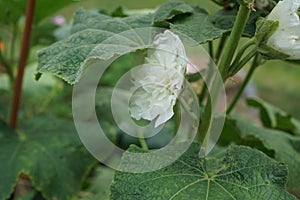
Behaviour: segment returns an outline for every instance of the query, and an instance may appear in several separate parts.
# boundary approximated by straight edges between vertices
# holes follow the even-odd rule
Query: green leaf
[[[0,0],[0,22],[1,22],[5,24],[17,23],[20,17],[25,15],[27,1],[19,0]],[[75,2],[71,0],[62,0],[58,1],[48,0],[38,0],[36,4],[34,21],[37,23],[49,16],[52,15],[64,7],[73,3]]]
[[[122,6],[117,7],[113,12],[112,10],[111,16],[114,17],[127,17],[127,15],[125,14]]]
[[[181,2],[172,1],[164,4],[154,13],[153,22],[156,25],[164,26],[168,26],[169,22],[167,21],[171,20],[178,15],[183,14],[192,14],[194,11],[194,9],[189,5],[185,3]]]
[[[209,16],[205,10],[201,9],[197,9],[197,12],[194,12],[193,15],[174,20],[170,25],[170,29],[179,35],[184,39],[186,39],[188,43],[191,43],[191,45],[196,45],[195,42],[199,44],[205,43],[221,37],[225,31],[221,29],[216,27],[212,22]],[[190,39],[189,38],[193,39],[195,41],[189,41]]]
[[[150,199],[209,199],[213,200],[236,199],[252,200],[253,199],[266,199],[271,200],[286,199],[297,199],[284,190],[284,186],[287,174],[287,170],[285,166],[276,162],[260,152],[247,147],[239,146],[233,146],[228,149],[225,154],[210,158],[203,159],[199,159],[198,154],[200,148],[197,144],[193,144],[178,160],[169,166],[158,171],[139,174],[117,172],[111,188],[111,200],[117,199],[130,200],[139,199],[143,200]],[[130,151],[144,153],[138,147],[131,146]],[[127,156],[125,152],[123,160],[126,160]]]
[[[63,8],[76,2],[73,0],[61,0],[57,1],[49,0],[39,0],[36,2],[35,17],[35,22],[39,22],[46,18],[46,17],[50,16],[54,14]]]
[[[0,0],[0,22],[5,24],[9,24],[13,23],[16,24],[20,17],[24,15],[26,7],[26,1],[20,0],[14,0],[10,1],[4,0]]]
[[[216,12],[216,13],[211,16],[211,20],[216,27],[221,29],[223,30],[230,31],[232,28],[234,24],[237,14],[238,10],[237,9],[233,9],[227,10],[223,9]],[[253,37],[255,33],[256,27],[256,22],[261,13],[260,11],[255,11],[257,12],[251,12],[247,23],[245,29],[243,33],[244,36],[249,37]]]
[[[235,119],[228,119],[226,123],[231,124],[232,129],[222,133],[223,134],[230,134],[234,133],[240,136],[241,143],[251,146],[256,146],[258,142],[253,142],[253,138],[261,142],[264,147],[268,150],[273,152],[273,157],[277,160],[287,165],[289,171],[287,184],[289,188],[295,188],[300,186],[299,179],[300,181],[300,148],[299,150],[300,142],[300,137],[287,134],[284,132],[263,128],[255,126],[248,122]]]
[[[238,2],[235,0],[210,0],[212,1],[220,6],[222,6],[226,8],[227,9],[231,9],[235,7]]]
[[[0,121],[0,158],[1,162],[0,169],[0,199],[6,199],[11,194],[20,174],[24,173],[28,175],[32,181],[35,188],[40,191],[46,199],[70,199],[74,198],[81,187],[81,183],[91,168],[96,162],[89,154],[82,145],[78,137],[74,128],[73,122],[44,116],[39,116],[27,122],[22,125],[22,130],[19,134],[15,133],[6,125]]]
[[[264,126],[269,128],[276,129],[288,132],[295,135],[300,135],[300,122],[289,114],[274,106],[266,102],[259,98],[248,98],[247,100],[247,104],[260,110],[260,118]]]
[[[42,73],[49,72],[63,79],[72,85],[79,80],[82,73],[91,60],[108,60],[116,56],[126,54],[140,49],[144,49],[150,46],[149,35],[143,29],[131,30],[136,27],[145,27],[150,26],[150,21],[147,16],[139,17],[112,18],[112,17],[93,12],[87,12],[83,10],[79,10],[76,14],[74,20],[73,34],[68,38],[52,45],[40,51],[38,55],[38,60],[39,62],[37,70],[38,73]]]
[[[84,192],[86,192],[89,194],[90,194],[88,198],[84,198],[80,200],[109,200],[110,192],[110,186],[114,177],[115,172],[114,170],[107,167],[101,166],[98,166],[93,174],[93,178],[92,176],[90,181],[90,187]]]

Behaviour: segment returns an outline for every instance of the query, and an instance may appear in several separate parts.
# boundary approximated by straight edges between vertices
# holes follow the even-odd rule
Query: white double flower
[[[267,41],[267,45],[278,51],[283,53],[289,55],[289,59],[300,59],[300,24],[299,17],[297,11],[300,6],[300,0],[282,0],[284,1],[279,1],[267,18],[268,20],[279,21],[279,26],[277,29]]]
[[[180,93],[183,87],[184,82],[184,78],[187,62],[187,58],[184,47],[179,37],[175,34],[168,30],[155,36],[153,44],[154,48],[148,50],[148,54],[143,65],[132,73],[134,87],[130,105],[130,113],[132,117],[138,120],[142,119],[151,120],[149,121],[155,120],[155,127],[160,125],[171,119],[174,114],[173,108]]]

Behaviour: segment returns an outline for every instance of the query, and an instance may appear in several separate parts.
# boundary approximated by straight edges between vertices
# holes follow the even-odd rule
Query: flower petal
[[[155,120],[155,128],[169,120],[174,115],[173,108],[182,89],[184,81],[184,73],[186,69],[187,62],[187,58],[184,47],[179,37],[175,34],[168,30],[164,31],[166,32],[157,35],[154,39],[154,49],[148,50],[147,58],[145,59],[146,63],[137,69],[133,71],[132,76],[134,85],[132,99],[130,106],[130,113],[133,118],[138,119]]]
[[[297,11],[300,6],[300,0],[282,0],[284,1],[279,1],[268,17],[267,20],[279,21],[279,27],[269,39],[267,43],[269,46],[290,56],[289,59],[300,59],[300,21],[298,16]]]

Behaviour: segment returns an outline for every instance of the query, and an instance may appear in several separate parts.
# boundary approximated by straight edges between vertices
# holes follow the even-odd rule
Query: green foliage
[[[237,9],[229,9],[231,10],[223,9],[218,11],[214,14],[211,16],[211,20],[216,27],[221,29],[223,30],[230,31],[232,28],[236,18],[238,10]],[[243,35],[247,37],[253,37],[255,33],[256,27],[255,22],[256,24],[256,21],[261,14],[260,10],[256,12],[251,12],[250,16],[246,25]]]
[[[117,172],[111,190],[111,200],[120,199],[128,200],[139,199],[143,200],[150,199],[211,199],[215,200],[232,199],[267,199],[271,200],[286,199],[297,199],[286,192],[284,188],[287,174],[287,170],[285,166],[276,162],[260,152],[243,146],[233,146],[227,149],[226,153],[216,156],[203,159],[198,158],[199,145],[193,144],[178,160],[169,166],[158,171],[141,174],[137,174]],[[146,153],[135,146],[130,146],[129,151],[135,152]],[[123,159],[126,160],[126,152]]]
[[[49,72],[63,79],[72,85],[79,80],[82,72],[88,65],[90,60],[94,59],[103,60],[108,60],[116,55],[120,55],[149,47],[149,41],[143,41],[146,33],[138,33],[138,31],[131,29],[154,26],[165,27],[169,27],[184,39],[188,36],[194,40],[191,45],[195,45],[195,41],[199,44],[214,40],[222,36],[224,30],[215,27],[206,11],[197,7],[192,7],[187,4],[178,2],[169,2],[160,7],[155,13],[143,15],[123,17],[124,18],[116,18],[93,11],[88,12],[83,10],[78,10],[74,17],[74,23],[72,29],[72,35],[68,38],[52,45],[44,49],[39,52],[39,64],[37,70],[38,73],[42,73]],[[127,35],[136,35],[138,38],[122,38],[116,35],[122,33],[124,36],[124,31],[127,31]],[[107,45],[100,45],[104,42]]]
[[[196,9],[198,10],[193,13],[193,15],[183,18],[176,20],[174,20],[170,27],[174,32],[182,36],[183,39],[187,39],[186,36],[194,40],[194,41],[190,41],[192,46],[193,45],[198,45],[193,42],[196,41],[199,45],[200,44],[208,42],[221,37],[223,34],[224,30],[215,27],[206,11],[202,9]]]
[[[264,126],[269,128],[281,130],[288,132],[295,135],[300,135],[300,122],[289,114],[272,105],[271,104],[266,102],[259,98],[248,98],[247,100],[247,104],[260,110],[260,118]]]
[[[174,19],[177,15],[188,14],[192,14],[194,10],[191,6],[182,2],[168,2],[160,7],[154,14],[153,23],[157,25],[158,26],[164,26],[164,25],[168,26],[170,20]]]
[[[76,2],[76,0],[61,0],[57,1],[47,0],[40,0],[36,1],[35,22],[39,22],[46,18],[46,17],[50,16],[54,14],[61,9],[71,4]]]
[[[285,163],[289,169],[288,180],[288,188],[295,188],[300,186],[299,180],[300,178],[300,174],[299,170],[300,166],[300,153],[299,149],[300,143],[300,137],[290,135],[284,132],[258,127],[248,122],[243,121],[236,119],[228,118],[227,120],[226,129],[224,129],[222,134],[230,136],[235,138],[236,141],[239,136],[240,143],[257,148],[260,148],[261,150],[267,150],[266,153],[272,152],[273,155],[270,155],[280,162]],[[263,149],[260,146],[260,142],[263,146]]]
[[[288,114],[259,99],[248,99],[248,104],[258,108],[263,125],[269,129],[258,127],[246,122],[228,117],[217,149],[218,153],[205,158],[198,158],[199,144],[194,144],[173,164],[161,170],[140,174],[117,172],[111,188],[111,199],[257,199],[296,199],[285,191],[286,180],[289,189],[299,188],[300,175],[300,122],[293,118]],[[115,171],[102,166],[96,169],[87,180],[86,176],[96,162],[84,148],[76,134],[72,121],[46,115],[39,115],[27,121],[32,115],[48,110],[53,114],[71,117],[71,110],[66,99],[71,97],[71,87],[64,87],[63,94],[56,94],[64,85],[51,76],[43,76],[38,87],[31,77],[33,68],[29,66],[24,79],[24,99],[19,118],[24,119],[18,131],[14,131],[0,119],[0,199],[6,199],[10,197],[21,173],[27,174],[32,182],[34,189],[22,199],[34,199],[36,195],[41,195],[46,199],[109,199],[109,187]],[[109,67],[99,82],[101,86],[114,86],[121,76],[131,68],[144,62],[145,49],[151,48],[153,36],[161,30],[149,33],[140,29],[152,27],[166,28],[176,33],[189,45],[197,45],[209,42],[229,34],[236,19],[238,8],[236,0],[212,0],[224,8],[211,15],[204,9],[181,2],[171,1],[164,4],[153,13],[134,15],[124,12],[120,6],[110,15],[94,11],[77,10],[72,25],[61,28],[63,40],[39,51],[37,74],[49,72],[71,84],[80,80],[82,72],[94,62],[107,62]],[[99,121],[108,138],[118,146],[126,148],[131,144],[140,144],[138,139],[127,135],[117,126],[111,114],[111,89],[101,88],[97,90],[95,107]],[[43,20],[55,13],[61,8],[72,3],[71,0],[52,1],[46,0],[37,1],[31,46],[51,43],[56,39],[52,31],[56,26]],[[18,33],[20,18],[24,16],[26,1],[16,0],[0,0],[0,24],[12,30],[1,30],[1,40],[11,32]],[[265,42],[277,27],[279,23],[270,21],[258,21],[255,39],[260,54],[267,56],[271,51],[273,57],[282,58],[286,56],[267,47]],[[177,126],[173,117],[165,126],[160,133],[153,137],[145,139],[149,149],[157,149],[168,144],[173,137]],[[263,10],[251,13],[243,35],[249,37],[254,37],[258,17],[266,14]],[[7,112],[7,104],[9,97],[9,86],[1,84],[0,110]],[[17,34],[11,38],[12,43],[3,54],[14,67],[15,53],[10,48],[16,46],[14,42],[20,40]],[[131,146],[128,151],[146,153],[135,146]],[[243,146],[227,146],[232,143],[257,148],[265,153]],[[219,45],[218,54],[229,52],[230,48],[222,51],[223,45]],[[190,81],[199,80],[199,74],[188,77]],[[127,154],[125,153],[121,164],[126,165]],[[237,44],[238,38],[233,38],[230,44]],[[120,95],[120,105],[127,106]],[[110,60],[119,57],[114,63]],[[127,117],[128,113],[124,113],[123,118]],[[205,119],[200,122],[205,124]]]
[[[58,198],[56,199],[72,199],[80,189],[83,180],[91,168],[96,162],[83,147],[77,135],[72,122],[65,120],[44,116],[38,116],[22,124],[22,131],[17,133],[13,131],[2,121],[0,123],[0,160],[2,161],[0,167],[0,199],[5,199],[9,197],[13,190],[18,178],[21,173],[27,174],[32,181],[35,188],[41,192],[46,199]]]
[[[17,22],[20,17],[24,15],[26,7],[26,1],[20,0],[9,1],[5,0],[0,0],[0,22],[4,24],[18,23]]]
[[[143,48],[149,47],[148,41],[143,41],[139,33],[130,30],[136,27],[148,26],[145,20],[149,20],[147,16],[139,17],[113,18],[109,16],[93,12],[87,12],[83,10],[79,10],[74,17],[74,24],[72,30],[73,34],[68,38],[62,41],[56,43],[51,46],[44,49],[39,52],[39,63],[37,72],[41,73],[45,72],[49,72],[67,81],[68,83],[73,84],[79,79],[81,73],[88,64],[89,59],[107,60],[116,55],[122,55]],[[137,37],[129,39],[116,34],[125,31],[131,31],[126,33]],[[100,45],[103,41],[106,45]]]
[[[93,177],[89,178],[92,179],[89,181],[90,185],[84,192],[86,193],[88,197],[83,198],[80,200],[109,200],[110,192],[110,186],[112,181],[114,177],[115,172],[114,170],[103,166],[98,166],[93,174]]]
[[[7,24],[16,24],[20,18],[21,17],[25,15],[27,1],[19,0],[13,0],[9,1],[5,0],[0,0],[0,23]],[[38,0],[37,3],[35,11],[35,23],[37,23],[49,16],[53,14],[64,7],[71,4],[75,2],[71,0],[62,0],[58,1],[46,0]]]

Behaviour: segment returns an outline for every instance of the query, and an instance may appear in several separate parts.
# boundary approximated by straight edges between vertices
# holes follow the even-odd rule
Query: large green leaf
[[[39,116],[23,124],[22,129],[19,134],[15,133],[5,124],[1,120],[0,129],[0,158],[1,162],[0,169],[0,199],[6,199],[11,194],[20,174],[24,173],[28,175],[32,181],[35,188],[40,191],[46,199],[72,199],[81,188],[81,184],[91,167],[96,162],[83,147],[78,137],[74,128],[73,122],[60,119],[60,120],[51,117]]]
[[[186,153],[183,154],[176,162],[169,166],[158,171],[139,174],[117,172],[111,188],[111,199],[133,200],[136,199],[144,200],[157,199],[208,199],[214,200],[235,199],[240,199],[249,200],[256,199],[281,200],[297,199],[284,190],[287,173],[286,167],[269,158],[261,152],[242,146],[233,146],[228,149],[225,154],[210,158],[203,159],[199,159],[198,155],[199,149],[199,145],[193,144]],[[132,146],[129,151],[144,153],[139,148]],[[128,157],[125,152],[124,160]]]
[[[259,98],[248,98],[247,100],[247,104],[260,110],[260,118],[263,123],[264,126],[269,128],[281,130],[286,131],[292,134],[300,135],[300,122],[289,114],[274,106],[269,103],[266,102]]]
[[[230,134],[234,137],[240,137],[241,143],[251,146],[260,148],[261,143],[264,146],[265,150],[272,151],[271,155],[277,160],[284,163],[288,166],[289,172],[288,179],[287,183],[289,188],[295,188],[300,186],[300,136],[293,136],[281,131],[277,131],[275,130],[258,127],[248,122],[235,119],[227,119],[226,125],[228,129],[222,133],[226,135]]]
[[[224,30],[221,29],[216,27],[212,22],[209,15],[208,14],[205,10],[201,9],[196,9],[193,15],[178,19],[173,21],[170,26],[171,30],[172,30],[176,33],[182,36],[185,40],[187,36],[192,39],[199,44],[205,43],[221,37],[223,34]]]
[[[194,9],[189,5],[185,3],[181,2],[172,1],[164,4],[154,13],[153,22],[155,24],[165,26],[163,25],[168,26],[169,22],[167,21],[171,20],[178,15],[187,14],[192,14],[194,11]]]
[[[153,22],[155,26],[165,27],[169,28],[178,34],[184,39],[192,45],[201,44],[219,38],[223,35],[224,30],[221,29],[215,26],[211,20],[210,16],[208,14],[204,9],[197,7],[193,7],[185,3],[179,2],[168,2],[160,7],[154,14]]]
[[[40,73],[49,72],[67,81],[68,83],[73,84],[78,81],[84,68],[88,65],[89,61],[93,59],[102,60],[108,60],[117,55],[121,55],[141,49],[146,48],[150,46],[149,36],[145,29],[133,30],[136,27],[147,27],[151,26],[151,20],[149,20],[149,16],[135,17],[137,16],[122,18],[114,18],[98,13],[92,12],[87,12],[83,10],[79,10],[76,14],[74,19],[73,34],[68,38],[52,45],[51,46],[40,51],[38,56],[39,64],[36,72]]]
[[[88,11],[80,10],[76,12],[72,29],[72,35],[66,39],[56,43],[40,51],[38,55],[39,64],[37,70],[38,74],[49,72],[63,79],[72,85],[80,79],[83,71],[89,66],[91,60],[106,61],[114,57],[126,54],[137,50],[151,47],[151,41],[153,33],[149,33],[149,29],[139,29],[151,26],[169,28],[175,32],[192,45],[195,45],[214,40],[222,36],[224,31],[228,31],[216,27],[206,11],[198,7],[191,7],[190,5],[180,2],[168,2],[159,8],[156,12],[138,16],[131,16],[120,18],[116,18],[93,11]]]
[[[239,10],[235,9],[228,10],[223,9],[216,12],[216,13],[211,16],[211,20],[214,25],[220,29],[230,31],[232,28],[234,24],[238,11]],[[244,31],[243,34],[245,36],[249,37],[253,37],[255,33],[256,27],[256,22],[259,16],[262,14],[261,11],[255,11],[257,12],[252,12],[249,18]]]

